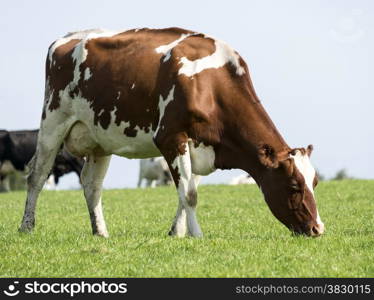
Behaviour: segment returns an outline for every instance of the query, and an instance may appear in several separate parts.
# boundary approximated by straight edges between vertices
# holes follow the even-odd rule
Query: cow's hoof
[[[203,234],[201,233],[196,233],[194,234],[189,234],[190,237],[195,238],[203,238]]]
[[[97,236],[103,238],[109,238],[109,234],[106,232],[96,232],[92,234],[95,236]]]
[[[188,236],[195,238],[202,238],[203,236],[203,234],[201,230],[200,229],[196,230],[191,232],[191,231],[188,232]]]
[[[173,225],[169,231],[168,234],[169,236],[173,236],[176,235],[175,230],[175,226]]]
[[[34,227],[33,226],[21,225],[18,230],[18,232],[23,233],[30,233],[32,232]]]
[[[173,227],[168,233],[169,236],[175,237],[182,238],[186,236],[186,232],[182,231],[183,232],[177,232]]]

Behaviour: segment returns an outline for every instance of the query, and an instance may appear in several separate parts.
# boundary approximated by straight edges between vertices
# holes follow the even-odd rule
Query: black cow
[[[0,181],[4,181],[6,177],[13,169],[19,171],[25,171],[26,166],[33,156],[36,150],[38,130],[26,130],[12,131],[0,130]],[[71,172],[75,172],[79,177],[84,164],[84,160],[71,155],[66,150],[62,149],[57,156],[52,170],[51,172],[54,176],[55,183],[58,184],[60,177]]]

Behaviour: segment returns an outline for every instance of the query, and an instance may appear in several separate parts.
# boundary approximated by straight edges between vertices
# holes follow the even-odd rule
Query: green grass
[[[186,238],[182,239],[168,237],[167,233],[175,213],[177,202],[175,189],[170,187],[142,190],[137,189],[109,190],[104,192],[104,210],[110,237],[106,239],[92,236],[88,214],[83,196],[81,191],[46,191],[42,193],[38,203],[36,228],[32,234],[23,234],[16,232],[23,213],[25,192],[16,192],[0,195],[0,277],[7,277],[374,277],[374,181],[350,180],[335,182],[321,182],[316,191],[319,210],[326,227],[326,234],[319,238],[295,237],[271,215],[257,186],[200,186],[199,191],[198,217],[205,236],[201,239]]]

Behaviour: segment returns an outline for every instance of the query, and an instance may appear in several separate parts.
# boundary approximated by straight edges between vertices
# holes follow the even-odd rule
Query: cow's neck
[[[238,168],[248,172],[260,185],[269,170],[259,160],[258,150],[262,145],[266,144],[272,147],[276,153],[285,153],[289,151],[289,147],[277,129],[260,102],[254,94],[241,99],[234,102],[242,105],[236,105],[236,110],[231,107],[226,111],[231,111],[231,115],[226,115],[226,121],[225,128],[228,128],[222,140],[222,144],[219,148],[219,153],[217,157],[216,163],[219,168],[227,169]],[[235,122],[229,121],[230,120],[235,120]],[[248,106],[248,100],[250,103]]]

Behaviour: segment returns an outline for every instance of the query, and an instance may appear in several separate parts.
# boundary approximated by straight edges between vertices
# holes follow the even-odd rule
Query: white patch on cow
[[[239,56],[232,48],[225,43],[221,41],[214,39],[216,49],[214,53],[208,56],[197,59],[192,61],[185,57],[183,57],[179,60],[182,65],[177,74],[181,75],[192,76],[201,72],[204,70],[214,68],[216,69],[222,67],[227,63],[231,63],[236,69],[236,75],[242,75],[245,73],[245,69],[240,65]]]
[[[323,233],[325,229],[325,226],[320,217],[318,210],[317,209],[317,213],[316,222],[319,228],[318,229],[320,233]]]
[[[314,194],[313,183],[316,173],[311,163],[308,155],[307,154],[303,155],[300,151],[296,151],[296,154],[290,156],[294,159],[296,167],[303,176],[306,184],[308,188],[314,197]],[[323,224],[317,209],[317,213],[316,222],[320,228],[319,227],[320,232],[324,232],[324,222]]]
[[[92,77],[92,74],[89,68],[88,67],[85,69],[84,76],[84,80],[87,80]]]
[[[134,89],[135,87],[135,83],[133,83],[131,87],[131,89]]]
[[[102,108],[98,115],[99,117],[103,114],[105,110],[103,109]]]
[[[175,158],[171,165],[173,169],[176,169],[178,165],[178,163],[177,158]]]
[[[163,60],[163,62],[165,62],[169,60],[171,56],[171,51],[168,51],[165,56]]]
[[[311,163],[308,155],[307,154],[303,155],[300,151],[296,151],[296,154],[290,156],[294,159],[296,167],[303,176],[306,184],[311,193],[314,195],[313,184],[316,172]]]
[[[45,88],[45,94],[44,98],[45,102],[45,105],[47,105],[52,101],[53,97],[54,91],[51,87],[49,82],[49,78],[46,79]],[[45,109],[46,111],[46,106]]]
[[[165,55],[163,62],[165,62],[169,60],[171,56],[171,52],[174,47],[176,46],[182,41],[188,37],[192,35],[190,34],[182,34],[178,39],[168,44],[157,47],[155,50],[157,53],[161,53]]]
[[[121,92],[122,91],[118,91],[118,93],[116,99],[118,100],[120,98]]]
[[[144,128],[140,129],[137,125],[134,129],[138,132],[135,137],[129,137],[123,134],[125,129],[130,126],[130,122],[121,121],[119,125],[115,124],[117,108],[116,106],[110,113],[111,116],[108,128],[104,129],[100,125],[94,126],[94,122],[95,114],[90,103],[85,98],[78,94],[69,102],[72,110],[72,114],[77,121],[84,122],[86,129],[86,134],[82,135],[83,139],[87,139],[87,141],[81,140],[79,144],[74,146],[79,147],[81,143],[83,145],[92,143],[92,141],[101,147],[105,154],[113,154],[129,158],[143,158],[161,156],[160,152],[153,142],[153,132],[151,128],[147,128],[147,133]],[[71,131],[74,131],[74,125],[73,127]],[[99,112],[102,113],[103,109]],[[56,110],[52,112],[58,111],[60,110]]]
[[[215,171],[216,169],[214,164],[215,160],[215,152],[213,146],[205,146],[202,142],[196,147],[191,139],[189,139],[188,143],[190,150],[190,154],[192,169],[192,174],[203,175],[207,175]]]
[[[174,93],[175,85],[173,85],[166,99],[163,99],[162,95],[159,96],[159,102],[158,106],[159,110],[159,119],[156,131],[154,135],[154,137],[156,137],[158,132],[160,129],[160,125],[162,120],[164,116],[165,110],[168,104],[173,100],[174,100]]]

